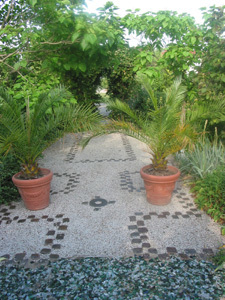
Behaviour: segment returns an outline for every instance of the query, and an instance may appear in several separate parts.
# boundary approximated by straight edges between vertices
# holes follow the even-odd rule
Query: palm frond
[[[186,92],[186,88],[181,85],[181,78],[176,79],[172,85],[165,92],[165,102],[159,105],[157,99],[154,95],[147,77],[143,75],[142,78],[144,87],[147,89],[154,107],[155,108],[148,113],[149,118],[140,114],[137,114],[130,109],[128,105],[118,100],[109,103],[109,108],[123,112],[130,118],[130,122],[123,121],[117,122],[113,122],[114,129],[122,130],[123,132],[148,144],[149,148],[153,151],[153,160],[154,162],[153,167],[157,168],[159,166],[165,169],[166,163],[166,157],[171,154],[175,153],[185,147],[189,143],[195,139],[196,135],[191,126],[187,124],[186,119],[182,120],[182,108]]]
[[[14,155],[18,157],[22,163],[33,163],[48,146],[57,139],[61,137],[64,133],[78,131],[94,130],[96,125],[98,127],[102,119],[100,115],[91,106],[69,105],[64,105],[62,104],[54,107],[54,111],[49,112],[49,110],[52,106],[53,102],[58,101],[63,97],[65,91],[63,89],[61,96],[59,91],[50,93],[50,97],[48,94],[41,94],[38,101],[33,105],[31,111],[29,108],[29,103],[27,103],[27,111],[24,111],[23,107],[2,89],[0,89],[0,153],[3,154],[13,150]]]
[[[157,97],[155,97],[153,90],[151,86],[151,83],[147,75],[143,74],[140,74],[138,77],[138,81],[141,82],[147,92],[150,97],[150,99],[152,102],[155,110],[159,109],[158,108],[158,101]]]

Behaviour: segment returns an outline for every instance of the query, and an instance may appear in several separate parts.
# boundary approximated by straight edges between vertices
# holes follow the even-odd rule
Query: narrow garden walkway
[[[33,212],[27,210],[22,202],[14,203],[9,206],[0,206],[0,257],[5,256],[9,261],[16,260],[28,265],[31,261],[52,260],[60,258],[83,257],[127,257],[137,255],[142,255],[146,258],[158,257],[165,258],[174,255],[184,258],[191,256],[204,258],[215,253],[219,247],[225,243],[225,237],[220,236],[220,227],[215,223],[203,212],[197,209],[187,188],[179,182],[169,205],[160,207],[149,204],[146,199],[143,183],[139,173],[141,167],[149,163],[149,156],[146,145],[132,138],[119,134],[111,134],[93,139],[83,151],[77,144],[78,135],[70,134],[53,145],[46,151],[39,165],[51,169],[54,174],[51,189],[51,202],[49,207],[43,210]]]

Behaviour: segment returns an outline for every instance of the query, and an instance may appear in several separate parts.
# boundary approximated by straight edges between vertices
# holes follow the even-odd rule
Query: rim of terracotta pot
[[[146,180],[150,179],[154,180],[153,179],[157,180],[157,182],[173,182],[173,181],[178,179],[181,173],[179,169],[173,166],[168,165],[167,168],[170,170],[176,171],[176,173],[174,174],[162,176],[153,175],[145,173],[144,171],[152,167],[151,163],[150,165],[145,166],[141,168],[140,173],[142,178]]]
[[[31,179],[24,179],[18,178],[21,172],[19,172],[13,175],[12,179],[14,183],[17,187],[28,187],[26,186],[32,187],[32,185],[36,186],[37,185],[45,185],[46,183],[46,181],[51,181],[51,180],[53,176],[53,172],[49,169],[44,168],[40,168],[40,169],[44,176],[39,178]]]

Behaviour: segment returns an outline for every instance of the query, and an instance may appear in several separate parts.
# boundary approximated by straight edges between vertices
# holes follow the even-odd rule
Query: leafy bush
[[[180,166],[180,170],[191,175],[195,178],[202,178],[213,171],[218,168],[221,164],[225,166],[225,149],[222,143],[217,141],[217,139],[214,140],[212,144],[208,139],[204,139],[204,141],[196,145],[193,151],[189,152],[188,150],[183,153],[179,153],[176,158]]]
[[[10,202],[19,200],[19,194],[17,189],[14,185],[12,181],[12,176],[16,173],[20,171],[20,165],[16,158],[11,155],[7,155],[9,156],[2,156],[0,159],[0,204],[9,204]]]
[[[209,173],[204,177],[197,181],[191,191],[195,193],[196,195],[195,201],[199,208],[205,210],[208,214],[212,216],[214,220],[221,223],[225,223],[225,204],[224,206],[225,200],[225,171],[224,167],[219,167],[212,172],[213,173]]]
[[[225,264],[225,248],[221,248],[218,252],[213,258],[213,262],[219,267],[215,270],[217,270],[221,269],[225,267],[224,262]]]
[[[193,151],[189,152],[179,153],[176,158],[180,166],[181,171],[192,176],[196,181],[190,183],[195,186],[191,190],[195,195],[195,201],[198,207],[204,210],[216,221],[225,224],[225,151],[223,144],[217,140],[217,136],[216,134],[213,142],[204,137],[203,140],[196,145]],[[224,234],[224,226],[222,226],[221,233]]]
[[[136,73],[133,69],[134,67],[134,54],[133,50],[128,48],[126,48],[117,50],[114,54],[115,56],[110,57],[109,66],[105,71],[105,75],[107,79],[108,84],[107,93],[111,98],[115,99],[119,99],[126,102],[131,98],[131,96],[135,91],[136,77],[135,79]]]

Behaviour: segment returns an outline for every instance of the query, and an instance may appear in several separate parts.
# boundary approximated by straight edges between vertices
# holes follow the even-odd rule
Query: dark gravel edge
[[[92,299],[96,300],[101,299],[127,299],[131,300],[154,299],[220,299],[225,293],[225,269],[215,271],[216,267],[212,262],[194,259],[184,260],[177,257],[171,257],[166,260],[154,259],[146,260],[141,257],[117,258],[88,258],[62,259],[55,261],[43,261],[42,266],[26,267],[13,264],[2,264],[0,267],[0,299],[51,299],[83,299],[87,300]]]

